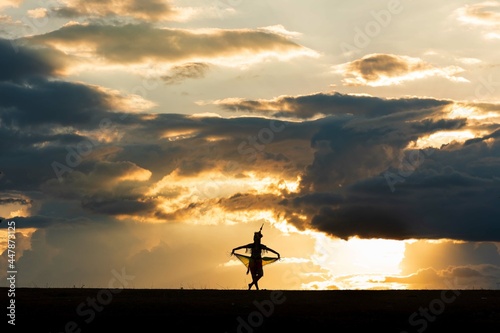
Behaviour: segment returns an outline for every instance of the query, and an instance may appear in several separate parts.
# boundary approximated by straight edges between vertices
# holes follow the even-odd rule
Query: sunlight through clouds
[[[205,284],[230,289],[248,285],[245,269],[230,253],[235,246],[251,243],[253,234],[262,227],[266,245],[281,252],[282,259],[267,267],[263,289],[317,290],[442,288],[446,279],[460,281],[465,288],[492,288],[500,277],[499,191],[500,149],[500,67],[497,55],[500,7],[496,0],[471,3],[446,1],[360,2],[319,1],[314,4],[296,1],[65,0],[42,2],[7,0],[0,5],[0,161],[0,220],[14,219],[19,230],[20,285],[72,286],[82,280],[99,287],[107,283],[111,266],[123,267],[136,276],[135,287],[175,288]],[[6,263],[5,223],[0,225],[0,262]],[[5,271],[0,273],[0,279],[5,286]]]
[[[388,288],[388,286],[383,284],[370,283],[378,273],[379,279],[385,274],[399,274],[401,271],[399,267],[400,263],[404,256],[405,245],[404,242],[379,239],[377,240],[350,239],[346,241],[342,240],[334,240],[318,233],[316,236],[316,252],[311,258],[314,264],[318,265],[323,269],[327,271],[330,277],[328,281],[324,281],[322,289],[326,286],[331,285],[335,285],[341,289],[357,289]],[[345,275],[356,274],[357,278],[351,278],[346,280]],[[305,287],[310,288],[318,282],[314,282]]]

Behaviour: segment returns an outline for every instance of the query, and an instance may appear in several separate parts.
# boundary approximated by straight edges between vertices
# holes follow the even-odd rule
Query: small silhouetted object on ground
[[[280,259],[280,254],[276,251],[272,249],[261,243],[261,239],[263,236],[261,232],[263,225],[262,225],[259,231],[254,233],[254,242],[234,248],[231,253],[231,255],[235,255],[247,268],[246,274],[251,273],[252,277],[252,282],[248,286],[249,291],[253,285],[254,285],[257,290],[259,290],[258,282],[262,277],[264,275],[263,270],[263,266],[274,262]],[[250,251],[250,256],[239,254],[234,252],[240,249],[246,249],[247,252]],[[277,257],[262,257],[262,253],[268,252],[268,251],[273,253],[277,255]]]

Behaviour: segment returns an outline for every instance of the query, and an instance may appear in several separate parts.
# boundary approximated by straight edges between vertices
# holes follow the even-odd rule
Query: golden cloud
[[[450,66],[442,68],[436,67],[418,58],[413,57],[389,54],[378,54],[376,53],[367,55],[362,58],[346,63],[334,66],[333,68],[334,72],[344,75],[343,84],[350,86],[382,86],[397,85],[407,81],[411,81],[429,77],[442,77],[455,82],[469,82],[464,78],[454,75],[464,71],[461,67],[455,66]]]
[[[129,69],[135,65],[154,64],[161,73],[167,67],[179,76],[202,77],[209,63],[227,66],[240,66],[259,62],[269,58],[287,59],[299,56],[318,56],[315,52],[292,41],[288,38],[280,34],[262,30],[242,29],[225,30],[221,29],[203,29],[195,30],[164,28],[158,28],[145,24],[131,24],[120,26],[110,26],[86,24],[71,24],[46,34],[30,37],[24,40],[31,44],[50,46],[71,56],[78,57],[82,61],[93,65],[114,66],[121,66]]]
[[[479,27],[484,29],[484,36],[488,39],[500,39],[500,3],[492,1],[488,1],[461,7],[455,11],[456,18],[462,23],[467,25]]]

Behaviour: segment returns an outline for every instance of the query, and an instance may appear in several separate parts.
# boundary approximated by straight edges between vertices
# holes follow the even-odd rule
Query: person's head
[[[259,231],[260,232],[255,232],[254,235],[254,242],[260,242],[260,241],[263,236],[261,232]]]

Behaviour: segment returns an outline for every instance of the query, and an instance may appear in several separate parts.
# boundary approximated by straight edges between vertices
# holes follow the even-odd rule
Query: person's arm
[[[235,251],[240,249],[247,248],[251,248],[252,244],[247,244],[245,245],[244,245],[237,247],[232,250],[231,255],[233,255]]]
[[[276,251],[266,246],[263,247],[266,249],[266,250],[271,252],[277,255],[279,260],[280,258],[280,254]]]

